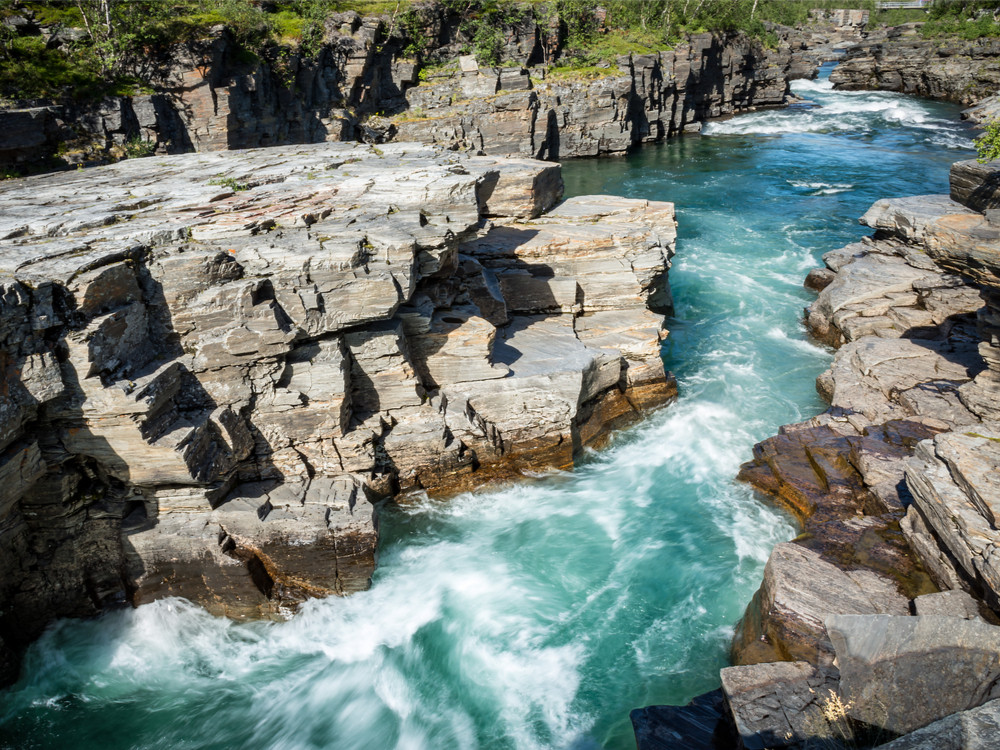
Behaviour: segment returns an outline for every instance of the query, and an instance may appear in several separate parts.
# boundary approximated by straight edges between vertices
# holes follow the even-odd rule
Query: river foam
[[[704,130],[705,135],[777,135],[793,133],[829,134],[840,131],[856,134],[869,134],[888,128],[916,129],[930,131],[927,135],[933,145],[957,149],[969,149],[972,141],[964,134],[954,133],[949,120],[932,113],[923,101],[902,94],[883,92],[851,91],[834,90],[828,77],[813,81],[802,80],[791,82],[792,92],[803,98],[804,102],[788,109],[762,111],[707,125]]]

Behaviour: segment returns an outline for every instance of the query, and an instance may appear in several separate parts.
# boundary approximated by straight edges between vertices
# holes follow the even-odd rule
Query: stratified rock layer
[[[970,105],[995,94],[1000,83],[1000,71],[995,62],[1000,52],[1000,43],[994,37],[968,41],[955,38],[944,40],[918,38],[912,35],[898,34],[888,39],[869,41],[849,48],[840,63],[830,76],[836,87],[851,90],[888,90],[948,100]]]
[[[480,68],[473,60],[454,70],[435,74],[427,83],[407,90],[407,109],[391,120],[392,137],[500,154],[512,154],[552,159],[624,152],[637,143],[655,141],[687,131],[698,131],[704,121],[754,108],[783,106],[788,90],[786,75],[788,52],[771,52],[743,35],[696,34],[670,51],[622,57],[597,79],[545,76],[545,69]]]
[[[88,615],[118,601],[181,595],[231,617],[279,616],[305,598],[365,588],[376,562],[377,514],[373,501],[409,491],[451,492],[526,470],[572,466],[575,453],[676,394],[659,354],[663,314],[671,308],[667,274],[676,229],[672,204],[607,197],[570,199],[543,216],[561,198],[559,167],[542,162],[461,157],[414,144],[378,148],[326,145],[128,161],[111,167],[11,182],[0,200],[0,384],[0,639],[17,651],[55,615]]]
[[[952,194],[878,201],[861,220],[876,230],[874,236],[824,256],[825,272],[810,275],[820,295],[806,312],[806,324],[817,337],[838,349],[830,369],[816,380],[819,392],[831,402],[830,410],[759,444],[741,476],[779,500],[802,520],[805,533],[792,543],[777,545],[767,565],[764,582],[737,630],[733,657],[739,663],[800,659],[821,669],[837,666],[839,687],[822,707],[819,729],[810,735],[781,720],[789,710],[801,722],[803,679],[794,678],[792,666],[766,665],[726,691],[745,745],[768,731],[775,747],[807,747],[827,732],[912,733],[890,747],[976,746],[994,724],[995,711],[968,711],[997,697],[998,674],[1000,589],[996,498],[1000,492],[1000,334],[1000,232],[995,225],[996,166],[961,161],[952,168]],[[942,592],[925,594],[927,579],[912,562],[916,558]],[[776,671],[791,688],[771,689],[770,670]],[[744,688],[759,678],[767,688],[760,696]],[[919,730],[932,721],[960,711],[931,730]],[[739,713],[749,694],[750,715]]]
[[[138,140],[164,154],[330,141],[418,141],[498,155],[519,155],[547,159],[623,152],[632,145],[700,128],[703,121],[760,106],[780,106],[785,103],[789,51],[768,49],[743,34],[695,34],[666,52],[620,57],[598,81],[570,71],[569,78],[546,77],[566,40],[566,24],[553,21],[549,8],[525,2],[503,28],[502,67],[481,67],[470,54],[459,57],[461,49],[476,46],[466,13],[454,4],[429,2],[414,5],[416,26],[401,23],[394,13],[363,18],[354,12],[328,14],[317,49],[286,48],[251,62],[229,33],[215,29],[209,38],[176,44],[164,58],[151,58],[144,73],[155,93],[76,103],[52,103],[0,110],[0,167],[34,169],[48,160],[55,166],[124,156],[127,142]],[[412,56],[414,46],[423,50],[418,59]]]

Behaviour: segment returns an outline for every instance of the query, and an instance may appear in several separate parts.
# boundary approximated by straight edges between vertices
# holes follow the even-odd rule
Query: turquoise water
[[[770,547],[794,534],[792,525],[731,479],[757,440],[822,409],[812,383],[829,362],[830,353],[808,342],[798,322],[811,296],[800,284],[821,253],[865,234],[855,220],[877,197],[947,191],[947,164],[968,155],[969,133],[957,123],[957,108],[885,94],[834,94],[825,83],[801,82],[795,88],[824,107],[756,113],[709,126],[707,135],[644,148],[624,160],[579,161],[563,167],[569,194],[604,193],[676,201],[680,226],[678,252],[671,278],[678,309],[664,353],[682,388],[680,401],[624,434],[573,474],[548,475],[512,487],[386,512],[380,565],[371,590],[345,599],[313,601],[288,623],[237,625],[215,618],[180,600],[163,601],[89,622],[58,622],[29,653],[25,679],[0,697],[0,748],[147,749],[268,748],[281,749],[634,748],[627,711],[649,703],[682,702],[716,686],[734,624],[756,588]]]

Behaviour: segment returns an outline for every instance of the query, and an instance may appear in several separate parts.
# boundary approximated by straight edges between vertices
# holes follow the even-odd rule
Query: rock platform
[[[667,277],[675,234],[673,204],[602,196],[563,201],[559,165],[535,161],[462,156],[424,145],[319,145],[151,158],[5,183],[0,200],[0,633],[7,680],[16,654],[55,616],[91,615],[109,606],[178,594],[231,617],[282,617],[307,597],[349,593],[367,586],[376,562],[379,501],[420,491],[441,495],[551,467],[570,467],[579,451],[673,398],[677,390],[659,355],[664,315],[672,307]]]

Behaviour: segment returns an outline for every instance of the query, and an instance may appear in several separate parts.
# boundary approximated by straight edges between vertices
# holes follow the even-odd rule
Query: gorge
[[[800,310],[813,299],[800,283],[818,255],[865,235],[855,220],[881,197],[947,191],[947,166],[967,154],[969,132],[957,123],[957,108],[888,94],[832,93],[827,83],[800,82],[794,90],[823,108],[802,105],[785,111],[757,113],[709,126],[706,136],[644,148],[623,161],[567,163],[562,171],[570,196],[609,193],[641,200],[675,201],[678,215],[678,252],[671,275],[676,311],[666,345],[667,364],[679,380],[680,398],[568,474],[556,473],[490,492],[464,493],[446,503],[424,500],[382,514],[380,561],[370,591],[309,602],[287,623],[234,624],[170,598],[91,621],[61,621],[30,649],[24,678],[6,696],[2,725],[10,746],[109,745],[107,726],[119,727],[110,745],[170,746],[371,747],[631,747],[628,710],[651,703],[681,703],[717,685],[717,670],[726,664],[732,628],[758,583],[772,546],[795,535],[794,526],[732,480],[754,442],[823,409],[812,382],[829,364],[829,353],[809,341],[799,325]],[[556,195],[539,167],[526,167],[530,189],[490,212],[540,230],[530,217]],[[207,167],[222,201],[239,202],[244,175]],[[358,173],[400,153],[382,145],[382,154],[343,152],[343,163],[359,157]],[[272,299],[253,291],[255,305],[271,309],[283,290],[276,283]],[[659,234],[672,240],[672,214],[659,220]],[[562,306],[559,288],[547,280],[550,305]]]

